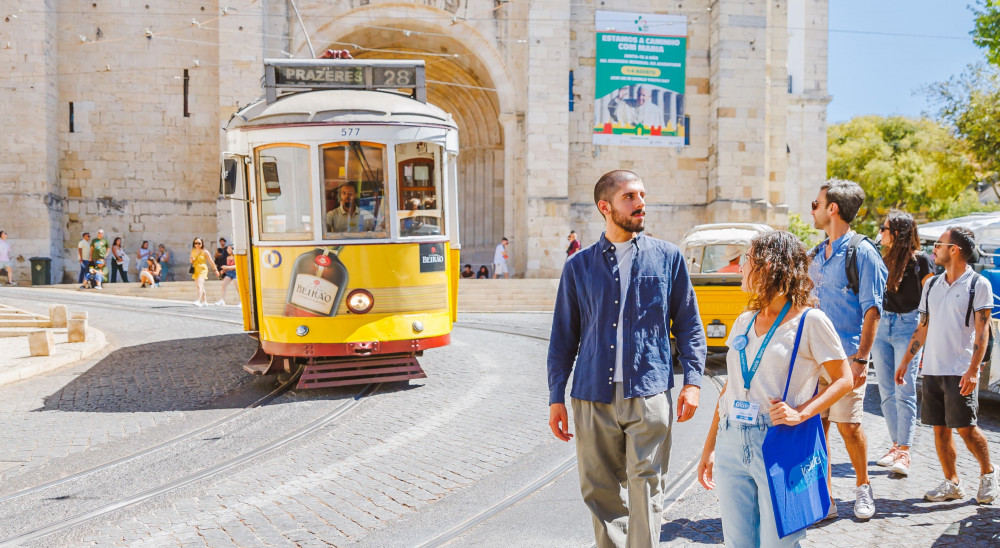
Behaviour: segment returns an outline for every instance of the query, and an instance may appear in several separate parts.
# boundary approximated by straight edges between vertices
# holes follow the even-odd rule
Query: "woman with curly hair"
[[[918,307],[924,282],[934,273],[932,260],[920,250],[916,224],[909,214],[892,209],[880,226],[882,253],[888,272],[883,312],[872,348],[872,353],[881,401],[881,408],[893,444],[888,452],[875,463],[880,466],[890,467],[895,474],[908,475],[910,464],[910,448],[915,430],[917,411],[916,378],[922,352],[917,352],[907,369],[905,384],[897,386],[894,381],[897,366],[905,353],[918,323]]]
[[[779,539],[762,452],[763,440],[772,425],[796,425],[820,413],[852,389],[852,377],[845,353],[833,324],[822,311],[810,308],[814,303],[810,294],[813,284],[808,274],[809,260],[805,246],[792,234],[784,231],[774,231],[756,236],[751,242],[746,260],[741,268],[743,291],[751,295],[747,309],[736,320],[727,341],[727,364],[728,380],[719,399],[698,468],[698,479],[706,489],[717,488],[724,538],[726,546],[797,546],[805,536],[804,529]],[[816,394],[821,369],[833,379],[826,391]],[[788,377],[791,356],[801,324],[801,337],[792,374]],[[787,400],[782,401],[787,382]]]

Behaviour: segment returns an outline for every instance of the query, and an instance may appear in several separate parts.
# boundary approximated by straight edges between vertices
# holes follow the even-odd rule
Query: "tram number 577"
[[[351,127],[347,128],[341,128],[341,136],[345,137],[360,136],[360,128],[356,127]]]

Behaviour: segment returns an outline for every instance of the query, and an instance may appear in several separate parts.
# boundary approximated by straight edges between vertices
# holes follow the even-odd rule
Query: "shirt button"
[[[617,300],[613,301],[616,303],[614,304],[618,304],[620,302]]]
[[[614,347],[614,345],[611,345],[612,350]]]
[[[613,323],[613,327],[616,327],[617,325],[617,323]]]

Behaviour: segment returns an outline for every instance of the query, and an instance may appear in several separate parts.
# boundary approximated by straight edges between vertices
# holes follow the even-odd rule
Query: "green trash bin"
[[[30,257],[31,271],[31,282],[33,286],[44,285],[51,285],[51,259],[46,257]]]

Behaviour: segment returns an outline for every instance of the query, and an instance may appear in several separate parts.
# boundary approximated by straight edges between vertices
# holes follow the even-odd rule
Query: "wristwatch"
[[[864,365],[868,365],[870,360],[866,359],[860,358],[855,357],[854,359],[853,357],[853,361]]]

